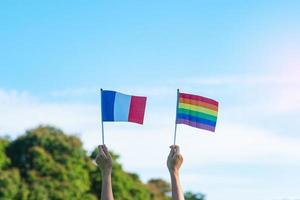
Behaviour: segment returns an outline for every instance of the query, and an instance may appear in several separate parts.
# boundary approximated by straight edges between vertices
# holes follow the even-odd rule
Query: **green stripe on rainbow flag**
[[[191,115],[195,117],[201,118],[213,121],[216,121],[217,119],[217,117],[212,115],[206,114],[204,113],[191,110],[183,109],[184,108],[179,108],[178,111],[178,113],[182,114]]]

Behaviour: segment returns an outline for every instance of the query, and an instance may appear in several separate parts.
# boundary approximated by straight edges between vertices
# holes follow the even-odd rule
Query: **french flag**
[[[105,90],[101,90],[101,99],[102,117],[102,121],[104,122],[121,121],[128,122],[132,122],[140,124],[143,124],[146,104],[146,97],[137,96],[133,96],[124,94],[114,91]]]

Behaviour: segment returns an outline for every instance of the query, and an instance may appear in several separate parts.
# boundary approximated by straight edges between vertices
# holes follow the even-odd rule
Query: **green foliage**
[[[8,199],[6,200],[16,199],[17,194],[19,189],[18,188],[20,184],[20,176],[18,170],[14,169],[10,170],[1,171],[0,176],[0,193],[1,199]]]
[[[7,200],[95,200],[100,199],[101,189],[101,174],[99,170],[92,162],[98,153],[95,149],[89,157],[83,148],[81,142],[77,137],[64,134],[61,130],[47,126],[41,126],[37,128],[27,131],[26,134],[11,142],[6,139],[0,138],[0,200]],[[125,172],[118,160],[119,156],[111,152],[114,161],[113,166],[112,181],[115,200],[170,200],[170,184],[160,179],[152,179],[146,185],[142,182],[137,174]],[[196,198],[189,197],[191,200]]]
[[[6,167],[10,164],[10,160],[6,155],[6,149],[9,143],[8,140],[4,139],[5,138],[0,138],[0,170]]]
[[[148,181],[148,187],[151,192],[151,199],[156,200],[170,200],[169,194],[171,191],[171,187],[169,183],[161,179],[152,179]]]
[[[195,193],[190,192],[186,192],[184,196],[185,196],[185,200],[205,200],[206,199],[204,195],[199,193],[193,194]]]
[[[73,136],[67,136],[60,130],[50,127],[37,127],[39,128],[27,132],[26,135],[19,138],[11,143],[7,149],[7,153],[12,162],[11,165],[19,169],[22,177],[27,184],[30,191],[28,197],[29,200],[37,199],[41,200],[51,199],[55,200],[64,199],[80,199],[88,193],[90,188],[90,180],[89,171],[87,170],[88,160],[86,153],[82,148],[82,145],[79,139]]]

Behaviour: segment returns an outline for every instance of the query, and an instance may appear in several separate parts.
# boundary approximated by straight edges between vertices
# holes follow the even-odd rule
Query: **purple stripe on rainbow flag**
[[[183,119],[178,119],[177,122],[177,124],[183,124],[191,126],[197,128],[199,128],[214,132],[215,130],[215,126],[212,126],[204,124],[191,121]]]

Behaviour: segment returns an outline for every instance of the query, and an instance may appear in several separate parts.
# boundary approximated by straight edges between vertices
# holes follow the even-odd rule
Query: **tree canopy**
[[[101,177],[98,168],[92,163],[97,154],[96,148],[89,157],[81,144],[83,143],[75,136],[66,134],[59,129],[48,126],[40,126],[27,132],[13,141],[4,138],[0,138],[0,200],[65,200],[69,199],[76,200],[95,200],[100,199],[101,189]],[[162,179],[152,179],[147,183],[143,183],[137,174],[125,172],[118,160],[119,156],[111,152],[114,160],[112,178],[114,196],[116,200],[170,200],[170,184]],[[191,193],[186,193],[189,200],[202,200],[205,198],[195,198],[198,196]]]

